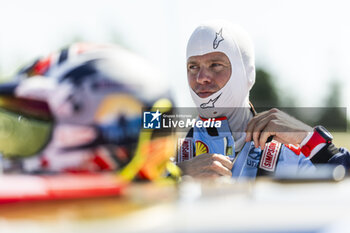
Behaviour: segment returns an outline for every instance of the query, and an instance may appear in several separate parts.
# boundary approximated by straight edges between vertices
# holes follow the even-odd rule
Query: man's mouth
[[[199,91],[201,92],[197,92],[197,94],[200,98],[204,98],[208,97],[214,93],[215,92],[205,91]]]

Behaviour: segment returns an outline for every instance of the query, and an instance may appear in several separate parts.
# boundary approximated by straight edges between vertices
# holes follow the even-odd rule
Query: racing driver
[[[249,93],[255,81],[255,61],[253,44],[245,31],[237,26],[225,21],[211,21],[197,27],[190,37],[187,46],[187,76],[192,98],[197,108],[199,115],[198,121],[216,120],[221,122],[220,127],[203,128],[195,125],[189,132],[179,148],[177,164],[182,170],[184,175],[189,175],[195,177],[206,177],[229,176],[236,178],[254,178],[260,175],[282,174],[286,172],[290,175],[305,171],[315,171],[314,163],[326,163],[332,160],[339,164],[348,165],[349,154],[346,150],[340,152],[331,143],[331,139],[323,127],[316,127],[314,132],[306,127],[307,131],[299,134],[299,138],[305,139],[302,148],[288,144],[283,144],[269,136],[277,136],[273,134],[265,134],[261,138],[265,140],[261,145],[256,139],[262,129],[254,136],[257,124],[263,117],[254,117],[256,113],[249,101]],[[275,114],[279,110],[273,109],[267,114]],[[310,153],[314,159],[310,159]]]

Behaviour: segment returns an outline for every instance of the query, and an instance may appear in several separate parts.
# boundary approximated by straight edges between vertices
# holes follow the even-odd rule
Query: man
[[[215,177],[219,176],[246,177],[254,178],[258,175],[275,173],[280,174],[287,172],[292,175],[305,170],[314,170],[313,164],[296,148],[290,145],[284,145],[274,140],[267,143],[266,133],[261,138],[261,144],[258,143],[256,133],[251,138],[255,124],[248,124],[255,114],[253,109],[249,102],[249,92],[255,81],[254,51],[250,38],[242,29],[227,22],[217,21],[199,26],[192,34],[187,46],[187,74],[191,95],[197,107],[200,117],[199,122],[211,118],[222,123],[222,128],[200,128],[195,126],[187,135],[187,143],[183,144],[179,151],[178,164],[184,174],[196,177]],[[183,156],[182,151],[192,151],[183,146],[194,146],[193,155]],[[248,126],[248,135],[244,133]],[[300,132],[301,137],[306,133]],[[313,131],[310,127],[306,130]]]

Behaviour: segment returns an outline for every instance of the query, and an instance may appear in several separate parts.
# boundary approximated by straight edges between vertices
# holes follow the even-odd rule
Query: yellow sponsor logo
[[[196,150],[195,156],[200,155],[206,153],[210,152],[209,151],[208,146],[203,142],[199,140],[195,142]]]

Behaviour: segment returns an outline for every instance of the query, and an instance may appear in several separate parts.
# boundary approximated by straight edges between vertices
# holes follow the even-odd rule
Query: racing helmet
[[[77,43],[41,59],[37,60],[19,71],[12,82],[0,85],[0,151],[5,158],[22,160],[24,172],[85,172],[118,171],[131,179],[137,175],[143,178],[152,179],[161,175],[169,159],[174,153],[174,141],[172,133],[152,130],[143,130],[142,125],[143,112],[158,109],[171,112],[173,103],[170,97],[166,82],[159,72],[140,57],[116,45],[100,45],[85,43]]]

